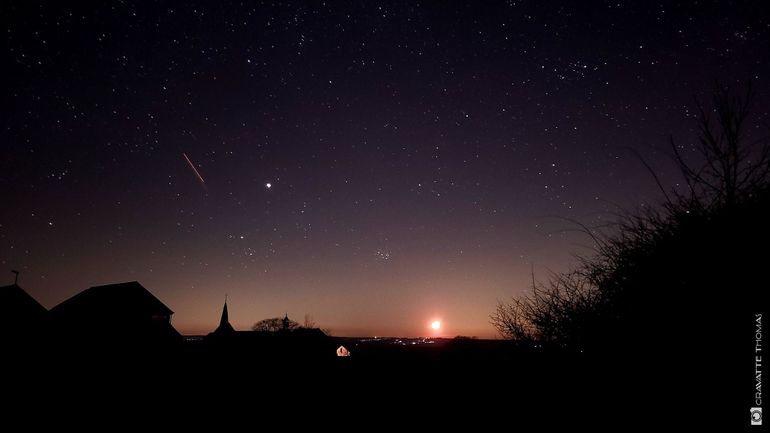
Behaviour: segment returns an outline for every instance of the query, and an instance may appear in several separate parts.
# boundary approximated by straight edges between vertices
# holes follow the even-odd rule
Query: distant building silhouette
[[[289,331],[291,322],[289,318],[288,317],[288,313],[285,313],[285,317],[282,320],[282,330],[285,331]]]
[[[28,338],[40,330],[46,318],[47,310],[17,284],[0,287],[0,334],[3,340],[16,340]]]
[[[126,344],[164,343],[174,340],[180,340],[181,336],[171,325],[172,311],[137,281],[92,287],[62,302],[50,310],[50,320],[53,331],[60,340],[75,341],[87,341],[100,340],[104,343]]]
[[[268,329],[241,331],[235,330],[229,322],[228,306],[225,300],[220,319],[219,326],[205,337],[204,341],[209,345],[227,353],[238,353],[244,356],[256,355],[263,356],[267,355],[272,359],[295,359],[333,357],[335,348],[333,340],[318,328],[306,328],[300,327],[285,314],[282,319],[277,318],[265,319],[271,323]]]

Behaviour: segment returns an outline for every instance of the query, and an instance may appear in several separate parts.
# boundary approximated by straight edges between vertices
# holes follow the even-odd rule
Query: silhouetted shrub
[[[689,163],[672,139],[672,152],[688,187],[685,192],[668,190],[658,183],[666,199],[658,208],[628,214],[620,219],[612,235],[599,235],[584,227],[596,244],[596,255],[581,259],[576,271],[552,275],[547,283],[533,281],[531,293],[499,303],[490,320],[503,337],[525,343],[598,351],[620,348],[668,350],[681,350],[687,342],[713,345],[732,325],[735,318],[752,305],[752,297],[758,296],[766,254],[764,250],[770,243],[770,196],[768,190],[770,167],[770,144],[766,141],[748,141],[743,134],[751,100],[751,91],[737,98],[725,87],[717,85],[713,99],[713,110],[709,113],[696,101],[700,114],[698,122],[699,138],[696,149],[701,159],[699,164]],[[716,125],[711,119],[711,113],[716,114]]]

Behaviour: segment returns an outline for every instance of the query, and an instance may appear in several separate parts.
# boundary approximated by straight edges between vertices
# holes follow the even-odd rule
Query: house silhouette
[[[128,345],[161,344],[182,339],[180,335],[171,324],[172,311],[137,281],[91,287],[62,302],[50,310],[49,317],[52,332],[59,341],[99,343],[109,345]]]
[[[44,325],[47,313],[46,309],[17,284],[14,284],[6,286],[0,287],[0,335],[3,341],[19,342],[38,336]]]

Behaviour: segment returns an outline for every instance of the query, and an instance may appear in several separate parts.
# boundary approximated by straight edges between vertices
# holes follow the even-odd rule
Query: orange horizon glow
[[[492,329],[480,328],[458,329],[447,329],[447,324],[442,319],[440,331],[435,331],[430,327],[433,321],[429,321],[417,329],[388,327],[367,328],[359,327],[335,326],[331,324],[325,327],[324,323],[318,322],[319,328],[331,331],[330,335],[334,337],[385,338],[418,338],[422,337],[441,338],[453,338],[459,335],[483,339],[497,339],[501,337]],[[209,325],[180,324],[172,320],[172,325],[184,336],[198,336],[205,335],[214,330],[217,324],[213,323]],[[252,323],[235,320],[230,322],[237,331],[246,331],[250,329]],[[294,317],[289,312],[289,318]]]

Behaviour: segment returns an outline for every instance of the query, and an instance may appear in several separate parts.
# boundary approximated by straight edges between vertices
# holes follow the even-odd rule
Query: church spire
[[[227,304],[227,298],[226,296],[224,305],[221,316],[219,327],[226,326],[230,325],[229,324],[229,320]]]
[[[220,323],[216,330],[214,332],[215,334],[230,333],[235,332],[234,328],[230,325],[227,304],[227,296],[226,296],[221,316]]]
[[[286,313],[284,318],[282,320],[282,328],[284,331],[288,331],[290,328],[290,320],[288,317],[288,313]]]

